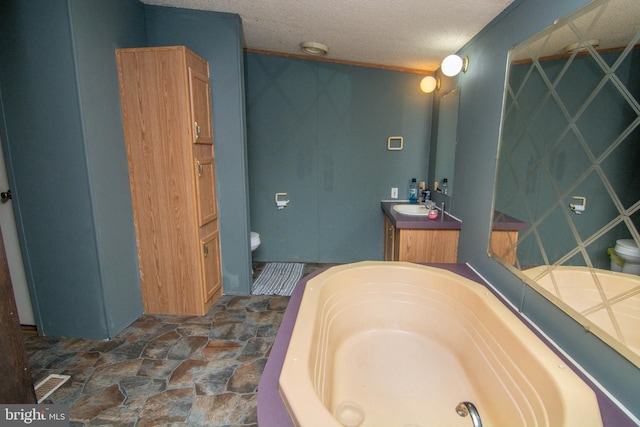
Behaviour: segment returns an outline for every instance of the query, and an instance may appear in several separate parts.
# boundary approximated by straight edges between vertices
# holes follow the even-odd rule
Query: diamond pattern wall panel
[[[509,70],[496,188],[496,210],[526,221],[528,226],[517,242],[517,267],[523,269],[538,265],[558,266],[563,265],[610,269],[610,261],[607,249],[613,247],[618,239],[631,239],[640,244],[640,81],[637,77],[640,60],[640,50],[636,45],[640,39],[640,19],[628,44],[598,52],[590,43],[592,33],[608,10],[616,10],[611,1],[579,17],[545,33],[512,56],[519,59]],[[629,320],[640,324],[640,285],[625,289],[607,286],[594,274],[590,298],[573,298],[563,284],[553,278],[553,269],[549,269],[552,285],[545,289],[592,321],[625,345],[640,352],[640,339],[629,325]],[[548,49],[569,34],[581,45],[582,51],[545,57]],[[572,203],[580,203],[573,196],[587,197],[586,211],[577,216],[568,206]]]

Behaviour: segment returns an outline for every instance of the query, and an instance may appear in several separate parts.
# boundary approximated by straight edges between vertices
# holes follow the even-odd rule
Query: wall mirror
[[[458,87],[451,90],[442,96],[439,103],[437,125],[436,148],[435,179],[439,182],[440,188],[444,193],[443,183],[443,179],[447,179],[446,194],[452,197],[455,159],[455,154],[457,143],[457,131],[460,88]]]
[[[611,273],[618,268],[612,265],[608,251],[622,238],[640,246],[640,72],[640,0],[596,0],[512,49],[505,88],[501,134],[494,197],[494,231],[506,215],[525,222],[526,226],[505,248],[489,247],[491,256],[640,368],[640,276],[623,273]]]

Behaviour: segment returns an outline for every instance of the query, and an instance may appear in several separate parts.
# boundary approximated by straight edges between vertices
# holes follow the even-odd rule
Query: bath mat
[[[302,276],[304,263],[268,263],[264,268],[255,281],[252,288],[252,295],[273,295],[290,296],[295,286]]]

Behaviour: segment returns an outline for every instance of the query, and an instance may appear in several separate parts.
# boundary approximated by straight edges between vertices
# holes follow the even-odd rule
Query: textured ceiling
[[[297,0],[141,0],[147,4],[240,14],[242,21],[245,48],[300,55],[299,44],[304,41],[314,41],[326,44],[330,48],[327,58],[376,65],[428,71],[435,71],[444,57],[458,50],[514,0]]]

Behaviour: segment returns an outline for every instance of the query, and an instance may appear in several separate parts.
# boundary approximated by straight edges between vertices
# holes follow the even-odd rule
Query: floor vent
[[[35,386],[35,390],[36,394],[37,402],[40,403],[48,397],[68,380],[70,379],[70,375],[63,375],[51,374]]]

